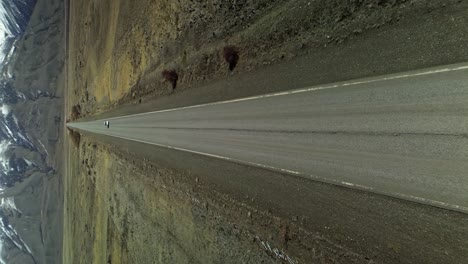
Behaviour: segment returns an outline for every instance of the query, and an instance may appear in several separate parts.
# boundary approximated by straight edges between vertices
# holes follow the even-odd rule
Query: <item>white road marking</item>
[[[274,171],[302,177],[303,178],[310,179],[329,184],[346,187],[362,191],[365,191],[387,196],[401,199],[424,204],[441,208],[457,211],[463,213],[468,214],[468,208],[462,206],[450,204],[434,200],[398,193],[389,193],[376,190],[373,188],[362,185],[341,181],[321,178],[317,176],[291,170],[279,168],[273,166],[236,159],[218,155],[183,148],[166,145],[142,140],[107,134],[109,136],[157,146],[180,151],[186,152],[233,162],[240,164],[252,166]]]
[[[137,139],[135,139],[119,136],[108,134],[108,136],[110,136],[124,139],[138,142],[157,146],[167,148],[191,153],[205,156],[219,159],[226,160],[231,162],[235,162],[243,164],[255,166],[276,171],[279,171],[291,174],[297,175],[301,175],[301,173],[300,172],[284,169],[279,168],[267,165],[240,160],[208,153],[193,150],[177,147],[146,141]]]
[[[468,70],[468,65],[464,63],[462,64],[458,64],[447,66],[443,68],[431,68],[425,71],[419,72],[394,74],[382,76],[377,78],[366,78],[355,81],[341,82],[325,85],[316,86],[281,92],[267,94],[242,98],[222,101],[175,108],[154,111],[136,114],[127,115],[105,119],[106,120],[112,120],[131,117],[160,113],[182,110],[210,106],[226,104],[245,101],[274,97],[308,92],[352,86],[356,85],[400,79],[443,73],[455,71]],[[100,121],[105,120],[101,119]]]

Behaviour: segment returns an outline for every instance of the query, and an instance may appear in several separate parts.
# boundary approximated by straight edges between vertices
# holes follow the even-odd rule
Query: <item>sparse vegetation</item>
[[[163,78],[168,82],[171,83],[173,89],[175,89],[177,85],[178,78],[178,74],[177,74],[176,70],[164,70],[162,73]]]
[[[79,104],[72,106],[71,117],[71,121],[77,120],[81,115],[81,106]]]
[[[233,71],[237,65],[239,58],[239,54],[235,46],[225,46],[223,50],[223,56],[226,62],[228,63],[230,72],[231,71]]]
[[[68,129],[68,133],[71,139],[73,144],[75,147],[79,147],[81,139],[81,134],[79,132],[69,128],[66,129]]]

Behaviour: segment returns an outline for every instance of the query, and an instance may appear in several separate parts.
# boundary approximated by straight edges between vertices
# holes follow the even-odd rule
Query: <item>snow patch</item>
[[[23,157],[23,159],[26,163],[28,166],[28,167],[31,166],[37,166],[35,163],[27,159],[24,159]]]
[[[46,147],[45,146],[41,141],[42,140],[38,140],[38,141],[43,148],[46,154],[49,155],[49,154]]]
[[[18,210],[15,203],[14,198],[15,197],[9,197],[5,198],[1,198],[0,201],[0,207],[5,208],[12,209],[16,211],[18,211]]]
[[[5,152],[9,149],[8,148],[11,144],[11,142],[7,140],[4,140],[0,141],[0,163],[2,166],[2,168],[8,170],[8,162],[5,156]]]
[[[3,116],[7,116],[11,111],[10,107],[8,105],[4,104],[0,107],[0,110]]]

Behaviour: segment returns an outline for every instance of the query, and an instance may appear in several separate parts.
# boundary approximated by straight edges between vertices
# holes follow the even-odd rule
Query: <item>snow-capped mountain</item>
[[[37,263],[30,248],[15,228],[11,221],[15,221],[23,215],[15,203],[15,195],[5,197],[5,193],[13,191],[22,182],[36,171],[37,163],[19,155],[15,149],[35,151],[36,148],[11,108],[21,100],[25,100],[24,96],[13,88],[12,84],[11,76],[1,75],[0,80],[0,195],[4,196],[0,198],[0,264],[13,262],[28,263]],[[16,43],[20,39],[26,28],[35,6],[37,0],[0,0],[0,71],[3,71],[4,65],[8,64],[16,52]]]
[[[24,129],[20,124],[17,119],[9,108],[7,104],[2,104],[0,111],[0,190],[13,187],[18,182],[20,182],[24,179],[27,168],[33,165],[32,163],[22,157],[19,157],[13,153],[10,154],[8,150],[13,146],[25,148],[34,151],[36,148],[29,138]]]
[[[8,147],[13,144],[31,149],[35,148],[31,141],[26,134],[24,128],[22,128],[13,112],[10,110],[10,106],[22,99],[22,95],[13,88],[7,76],[3,76],[0,80],[0,190],[5,182],[5,176],[14,170],[6,166],[10,163],[7,159],[4,154]],[[0,0],[0,66],[6,64],[14,51],[14,44],[21,36],[27,26],[37,0]]]
[[[37,0],[0,0],[0,63],[5,63],[5,60],[9,58],[15,50],[14,45],[20,35],[23,33],[27,26],[31,15],[34,9],[35,4]]]
[[[12,258],[11,255],[19,256],[27,262],[25,263],[35,263],[34,257],[30,247],[26,244],[18,233],[9,222],[9,218],[13,216],[16,217],[21,216],[21,211],[17,209],[15,203],[14,198],[10,197],[0,199],[0,204],[1,208],[0,213],[0,228],[3,232],[0,232],[0,238],[2,242],[0,249],[0,263],[6,264],[8,260]],[[8,256],[5,258],[4,256]]]

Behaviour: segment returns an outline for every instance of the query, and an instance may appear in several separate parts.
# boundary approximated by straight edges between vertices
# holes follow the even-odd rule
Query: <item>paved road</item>
[[[458,64],[435,68],[313,87],[273,94],[107,119],[110,123],[110,129],[104,126],[104,120],[69,124],[69,126],[86,131],[167,147],[266,168],[330,183],[366,190],[468,213],[468,64]]]

